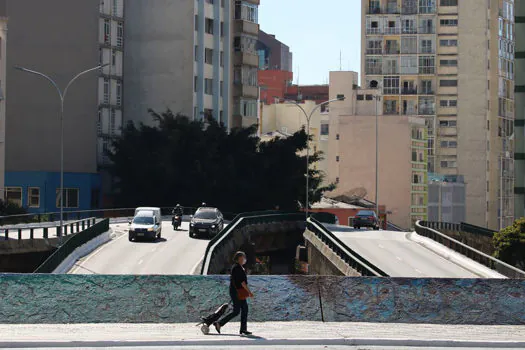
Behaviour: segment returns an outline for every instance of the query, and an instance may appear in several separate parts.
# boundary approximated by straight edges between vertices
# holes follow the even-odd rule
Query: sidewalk
[[[58,348],[95,347],[135,347],[140,348],[156,346],[165,348],[176,347],[228,347],[232,346],[278,348],[299,345],[311,347],[334,346],[378,346],[403,347],[409,346],[420,347],[462,347],[494,349],[499,348],[525,348],[525,326],[471,326],[345,323],[298,322],[249,324],[249,329],[255,333],[253,337],[238,337],[239,323],[231,323],[223,328],[223,335],[218,335],[213,329],[208,336],[202,334],[199,328],[191,324],[98,324],[76,325],[0,325],[0,348],[25,348],[54,347]]]

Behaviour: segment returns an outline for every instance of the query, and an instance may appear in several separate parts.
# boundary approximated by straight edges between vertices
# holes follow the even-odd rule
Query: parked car
[[[130,226],[128,235],[129,241],[140,239],[145,239],[156,240],[157,238],[161,238],[161,223],[160,218],[156,216],[154,211],[141,210],[137,214],[130,223]]]
[[[224,219],[222,214],[217,208],[205,207],[200,207],[196,212],[192,218],[190,223],[189,234],[190,237],[200,236],[204,235],[211,238],[218,234],[222,230],[224,226]]]
[[[374,229],[375,230],[379,230],[380,226],[378,218],[375,212],[376,211],[368,210],[360,210],[356,215],[353,220],[353,226],[355,229],[359,229],[362,227],[369,227]]]

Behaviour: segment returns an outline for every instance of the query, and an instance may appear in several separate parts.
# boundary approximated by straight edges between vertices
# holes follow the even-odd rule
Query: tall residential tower
[[[259,0],[178,0],[134,1],[126,1],[125,21],[126,25],[125,37],[124,84],[124,120],[153,124],[147,109],[163,112],[167,109],[197,119],[210,116],[230,127],[243,125],[243,117],[256,119],[258,91],[257,84],[257,72],[258,60],[255,47],[258,35],[258,10]]]
[[[511,224],[514,216],[514,155],[513,151],[514,107],[514,0],[362,0],[362,22],[364,27],[362,37],[362,65],[363,85],[367,88],[377,86],[381,89],[383,114],[393,116],[417,116],[426,120],[429,138],[428,165],[431,172],[446,175],[462,175],[466,183],[466,220],[470,223],[495,229]]]

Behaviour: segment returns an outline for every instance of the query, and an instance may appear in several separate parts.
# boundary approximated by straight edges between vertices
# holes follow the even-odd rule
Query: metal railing
[[[59,224],[53,224],[25,227],[17,226],[19,227],[6,227],[0,228],[0,239],[7,240],[11,239],[10,237],[10,233],[14,233],[13,237],[18,240],[29,239],[46,239],[56,237],[67,236],[76,233],[78,233],[96,224],[96,218],[88,218],[70,222],[64,222],[62,229]]]
[[[75,220],[79,220],[92,217],[101,219],[108,218],[116,218],[133,217],[136,208],[109,208],[107,209],[77,210],[78,211],[64,211],[64,221]],[[15,225],[41,223],[53,223],[59,219],[60,213],[58,212],[49,212],[45,213],[33,213],[4,216],[0,216],[0,231],[4,225]],[[166,216],[170,216],[174,206],[169,207],[161,207],[161,215]],[[196,207],[183,207],[184,215],[192,215],[198,208]],[[229,220],[233,219],[238,214],[227,212],[222,212],[225,218]]]
[[[389,277],[386,273],[371,263],[347,246],[338,238],[318,221],[311,217],[307,221],[307,228],[313,233],[353,269],[355,270],[363,276],[368,276]]]
[[[105,219],[70,237],[41,265],[33,273],[52,273],[74,250],[93,239],[109,230],[109,219]]]
[[[423,226],[437,230],[444,230],[456,232],[465,232],[477,235],[480,235],[488,237],[493,237],[496,232],[489,229],[477,226],[462,222],[460,223],[438,222],[420,221]]]
[[[473,248],[450,237],[434,229],[423,225],[427,222],[421,221],[416,221],[416,232],[420,235],[431,239],[487,267],[509,278],[514,278],[525,279],[525,272],[519,269],[493,257]],[[446,227],[456,228],[461,226],[459,224],[450,224],[450,226],[446,225],[448,223],[440,223],[444,224],[442,229],[446,229]]]
[[[244,213],[239,214],[231,221],[229,225],[225,228],[209,242],[205,252],[203,263],[201,270],[201,275],[207,275],[210,268],[211,261],[216,251],[220,249],[226,242],[226,238],[232,234],[233,232],[249,225],[279,221],[286,221],[295,220],[304,222],[304,213],[285,213],[274,211],[262,211],[258,212]]]

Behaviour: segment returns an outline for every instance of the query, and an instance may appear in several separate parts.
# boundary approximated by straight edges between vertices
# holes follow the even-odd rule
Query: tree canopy
[[[521,269],[525,269],[525,218],[522,218],[515,221],[512,226],[505,228],[494,235],[493,240],[495,251],[495,257]]]
[[[132,207],[141,205],[172,206],[177,203],[186,206],[196,206],[203,202],[227,212],[239,212],[274,209],[278,207],[282,210],[297,210],[300,203],[305,203],[305,158],[302,154],[306,148],[308,136],[303,129],[289,137],[263,142],[255,136],[257,127],[232,129],[229,133],[224,126],[211,119],[206,122],[192,121],[185,116],[175,115],[169,110],[161,114],[150,111],[152,116],[157,123],[157,127],[129,124],[124,127],[121,137],[115,141],[109,156],[112,162],[110,171],[114,178],[114,198],[118,206]],[[318,201],[324,191],[334,189],[333,185],[321,187],[324,175],[318,170],[310,169],[310,203]],[[321,153],[315,152],[310,158],[310,165],[321,159]]]

